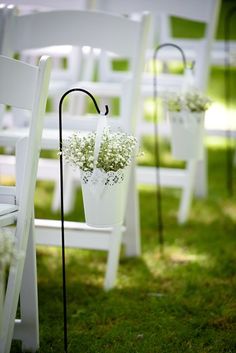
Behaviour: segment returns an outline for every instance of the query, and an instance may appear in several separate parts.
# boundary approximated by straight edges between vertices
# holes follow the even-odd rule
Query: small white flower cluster
[[[4,271],[6,266],[8,265],[13,261],[14,261],[18,258],[14,247],[14,237],[13,233],[9,230],[4,228],[0,228],[0,271]]]
[[[181,96],[179,95],[174,95],[172,94],[166,99],[168,111],[175,112],[179,112],[183,109],[184,105],[183,104],[183,100]]]
[[[186,110],[192,112],[203,112],[207,110],[210,106],[212,102],[209,98],[205,96],[201,93],[197,91],[191,91],[184,94],[178,94],[174,95],[174,94],[171,95],[166,99],[167,103],[167,107],[169,111],[174,112],[179,112],[183,110]]]
[[[130,164],[137,144],[136,138],[121,132],[110,132],[109,129],[104,129],[96,168],[102,169],[106,172],[113,171],[117,171],[124,168]],[[96,133],[90,133],[85,136],[79,133],[74,133],[72,136],[63,142],[63,154],[67,163],[84,171],[92,171],[94,168],[94,152]]]

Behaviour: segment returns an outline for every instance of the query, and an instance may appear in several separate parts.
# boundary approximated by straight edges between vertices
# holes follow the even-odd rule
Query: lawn
[[[137,258],[127,258],[122,248],[116,288],[108,292],[104,292],[103,283],[106,260],[106,252],[66,249],[66,259],[68,306],[68,353],[75,353],[232,353],[236,353],[236,264],[235,247],[236,225],[236,203],[235,194],[229,197],[226,186],[226,141],[221,138],[207,138],[208,155],[209,189],[207,198],[201,199],[194,198],[188,222],[180,227],[176,219],[180,196],[180,191],[176,189],[162,189],[164,229],[164,246],[162,252],[159,245],[156,216],[156,191],[155,187],[139,186],[140,209],[142,240],[142,255]],[[37,251],[40,330],[40,353],[63,353],[63,321],[61,268],[60,249],[38,246]],[[60,218],[59,212],[51,212],[53,183],[38,181],[35,200],[37,218]],[[212,68],[209,86],[209,95],[224,105],[223,68]],[[68,220],[83,220],[81,192],[78,188],[74,210],[67,216]],[[142,163],[153,164],[152,153],[153,142],[149,138],[143,142],[147,158]],[[168,145],[163,142],[162,165],[179,165],[171,159]],[[20,342],[13,342],[11,353],[20,353]],[[236,190],[236,181],[234,176],[234,190]]]
[[[228,198],[225,179],[225,145],[223,141],[210,138],[208,142],[209,168],[209,196],[205,199],[194,199],[189,220],[185,225],[179,226],[176,221],[176,215],[179,199],[179,190],[163,189],[164,241],[164,252],[160,252],[156,222],[156,201],[154,188],[143,186],[139,188],[142,235],[142,255],[138,258],[126,258],[122,250],[117,285],[113,290],[106,292],[102,290],[106,258],[106,253],[95,251],[66,250],[68,303],[68,352],[98,353],[115,352],[159,353],[204,352],[221,353],[236,352],[236,303],[235,299],[236,289],[236,279],[235,275],[236,261],[235,253],[236,207],[235,197]],[[56,352],[63,353],[63,326],[60,249],[37,247],[40,330],[40,353]],[[54,217],[58,218],[58,214],[50,214],[50,209],[42,211],[41,200],[50,203],[52,184],[38,183],[36,198],[36,216]],[[82,213],[81,195],[78,190],[76,208],[67,218],[75,219],[76,215]],[[19,345],[15,342],[12,352],[19,352]]]
[[[115,352],[159,353],[204,352],[221,353],[236,352],[236,300],[236,279],[235,275],[236,261],[235,253],[236,215],[236,205],[235,196],[229,197],[226,186],[226,143],[224,139],[208,138],[207,142],[209,162],[209,193],[207,199],[194,199],[188,223],[182,226],[178,225],[176,219],[180,193],[178,190],[162,189],[164,226],[164,251],[160,253],[156,219],[156,190],[152,187],[139,186],[142,239],[142,255],[138,258],[127,258],[122,250],[116,288],[107,293],[102,290],[106,259],[106,253],[96,251],[66,250],[68,305],[68,352],[98,353]],[[41,247],[37,248],[40,327],[40,353],[63,353],[63,321],[60,249]],[[53,187],[52,183],[38,182],[36,196],[36,217],[59,218],[59,213],[50,212]],[[83,219],[81,193],[78,189],[74,210],[66,218],[71,220]],[[170,165],[171,161],[168,146],[163,144],[162,165]],[[151,151],[152,143],[148,138],[144,145],[146,151],[147,163],[152,164]],[[14,341],[12,353],[19,352],[19,344]]]

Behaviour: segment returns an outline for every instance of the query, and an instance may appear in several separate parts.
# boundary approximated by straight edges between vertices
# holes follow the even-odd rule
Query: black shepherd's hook
[[[225,17],[224,27],[225,43],[225,102],[228,109],[230,105],[230,93],[231,95],[230,88],[231,84],[230,69],[230,28],[232,21],[233,16],[236,14],[236,7],[232,7],[228,12]],[[232,137],[232,132],[230,127],[226,130],[227,146],[227,155],[226,153],[227,163],[226,167],[227,171],[227,187],[229,196],[232,196],[234,191],[233,182],[233,160]]]
[[[63,94],[60,100],[59,105],[59,139],[60,161],[60,181],[61,203],[61,227],[62,249],[62,264],[63,286],[63,293],[64,327],[64,353],[67,353],[67,312],[66,297],[67,299],[66,292],[66,281],[65,258],[65,247],[64,226],[64,209],[63,186],[63,166],[62,143],[62,109],[64,98],[72,92],[82,92],[87,94],[92,100],[99,115],[107,115],[109,111],[108,107],[109,106],[105,105],[105,113],[101,113],[95,99],[91,93],[84,89],[80,88],[72,88]]]
[[[160,176],[160,150],[158,142],[158,135],[157,112],[157,77],[156,66],[157,54],[160,49],[167,47],[173,47],[180,51],[185,71],[187,67],[187,62],[186,57],[182,48],[175,44],[171,43],[165,43],[160,45],[155,49],[153,57],[154,67],[153,85],[154,87],[153,93],[154,105],[154,125],[155,145],[155,149],[156,171],[157,193],[157,214],[158,224],[159,238],[159,242],[162,252],[164,243],[163,230],[162,205],[161,185]]]

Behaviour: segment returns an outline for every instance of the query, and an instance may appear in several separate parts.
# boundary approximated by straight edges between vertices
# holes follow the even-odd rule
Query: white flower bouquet
[[[209,108],[211,104],[211,100],[207,97],[198,91],[194,90],[195,91],[191,91],[184,94],[173,94],[168,97],[166,101],[167,101],[167,107],[168,111],[173,112],[180,112],[184,110],[191,112],[204,112]]]
[[[174,94],[170,95],[165,99],[167,106],[171,129],[171,143],[173,156],[178,159],[184,160],[199,159],[203,159],[204,147],[204,121],[205,111],[211,106],[211,100],[197,90],[193,90],[182,94]]]
[[[107,127],[103,133],[99,152],[97,161],[94,160],[94,153],[96,137],[96,133],[94,132],[84,135],[81,133],[74,133],[68,140],[64,141],[63,153],[66,161],[74,167],[86,172],[92,172],[95,167],[106,172],[116,172],[121,169],[123,169],[130,164],[137,144],[136,138],[123,132],[117,132],[111,133]]]
[[[5,270],[6,266],[10,264],[12,261],[16,260],[17,257],[14,246],[14,237],[10,230],[4,229],[5,228],[0,228],[0,269],[1,273]]]
[[[74,168],[79,168],[80,172],[86,223],[91,226],[102,227],[108,227],[122,224],[125,211],[127,189],[132,161],[137,147],[137,141],[135,137],[122,132],[111,132],[107,127],[99,131],[90,133],[86,135],[82,133],[75,133],[69,138],[63,142],[63,154],[66,162]]]

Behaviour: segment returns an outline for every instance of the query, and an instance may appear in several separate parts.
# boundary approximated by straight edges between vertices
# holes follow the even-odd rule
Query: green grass
[[[127,258],[122,250],[116,287],[107,293],[102,290],[106,260],[106,253],[97,251],[67,250],[66,257],[68,304],[68,352],[99,353],[113,352],[118,353],[128,352],[133,353],[184,353],[189,352],[208,353],[236,352],[236,303],[235,299],[236,289],[236,279],[235,275],[236,261],[235,253],[236,209],[235,197],[228,197],[225,182],[225,143],[221,140],[210,139],[208,144],[209,166],[209,196],[205,199],[194,199],[188,222],[182,226],[178,225],[176,219],[180,193],[178,190],[163,189],[164,251],[160,253],[156,220],[156,197],[155,188],[143,186],[139,188],[142,237],[142,255],[137,258]],[[37,248],[40,328],[40,353],[56,352],[63,353],[63,324],[60,249],[41,247]],[[51,213],[50,208],[52,197],[53,184],[40,182],[37,187],[36,200],[36,217],[59,218],[59,213]],[[81,194],[78,189],[75,208],[66,219],[83,219]],[[19,352],[20,343],[14,342],[11,353]],[[147,151],[151,146],[145,143]]]
[[[221,103],[225,104],[225,73],[224,68],[215,66],[216,67],[212,67],[210,72],[209,79],[209,84],[208,93],[212,100]],[[233,92],[236,85],[236,67],[231,67],[229,72],[230,80],[230,90],[232,93],[230,94],[229,101],[230,106],[235,109],[236,105],[235,98]]]

